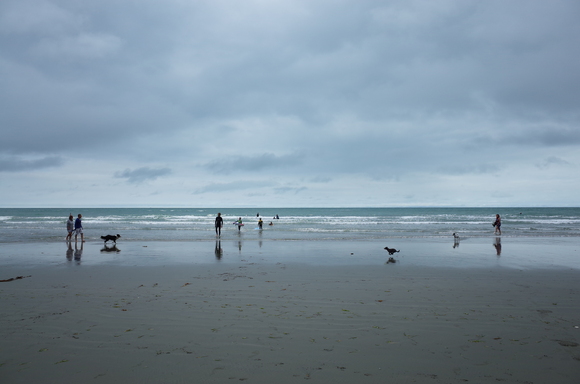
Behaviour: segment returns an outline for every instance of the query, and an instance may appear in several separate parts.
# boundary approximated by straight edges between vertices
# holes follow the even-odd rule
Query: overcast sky
[[[0,9],[0,207],[106,207],[110,206],[255,207],[400,206],[580,206],[580,2],[576,0],[389,1],[355,0],[1,0]]]

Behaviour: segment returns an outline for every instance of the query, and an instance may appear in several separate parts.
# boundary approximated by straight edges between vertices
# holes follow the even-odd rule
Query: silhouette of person
[[[496,218],[494,223],[493,226],[495,227],[494,234],[498,234],[501,235],[501,219],[499,214],[496,214]]]
[[[221,229],[223,225],[223,218],[221,217],[221,213],[218,213],[216,218],[215,221],[215,226],[216,236],[221,236]]]
[[[82,224],[81,220],[83,215],[79,214],[76,220],[75,221],[74,227],[75,231],[75,242],[77,241],[77,237],[80,233],[81,237],[81,241],[84,242],[84,237]]]

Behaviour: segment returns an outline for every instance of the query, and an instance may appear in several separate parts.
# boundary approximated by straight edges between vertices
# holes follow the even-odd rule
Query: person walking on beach
[[[223,225],[223,218],[221,217],[221,213],[218,213],[216,218],[215,221],[215,226],[216,236],[220,237],[221,235],[221,229]]]
[[[82,224],[81,220],[82,216],[81,214],[78,214],[78,218],[76,219],[74,224],[75,232],[75,242],[77,242],[77,237],[80,233],[81,237],[81,242],[84,242],[84,237]]]
[[[498,234],[501,235],[501,219],[499,214],[496,214],[496,218],[494,223],[493,226],[495,227],[494,234]]]
[[[238,227],[238,231],[240,232],[241,231],[241,227],[243,226],[242,218],[240,216],[236,223]]]
[[[74,228],[74,223],[72,214],[71,214],[67,222],[67,232],[68,232],[67,236],[65,240],[67,241],[71,241],[72,239],[72,235]]]

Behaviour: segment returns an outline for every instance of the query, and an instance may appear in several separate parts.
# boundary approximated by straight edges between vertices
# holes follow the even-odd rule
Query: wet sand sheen
[[[497,267],[465,268],[441,268],[398,264],[352,265],[310,265],[299,262],[260,262],[259,258],[243,257],[235,262],[119,267],[114,265],[38,266],[24,270],[15,267],[3,268],[1,279],[25,274],[31,277],[0,284],[1,296],[0,317],[4,342],[0,355],[0,375],[5,383],[32,382],[58,383],[63,382],[222,383],[226,382],[291,383],[310,379],[322,383],[351,382],[371,383],[398,382],[439,383],[488,382],[575,383],[580,369],[580,349],[577,345],[580,325],[578,269],[512,269]],[[190,252],[181,245],[171,245],[167,252]],[[312,252],[306,244],[296,252]]]

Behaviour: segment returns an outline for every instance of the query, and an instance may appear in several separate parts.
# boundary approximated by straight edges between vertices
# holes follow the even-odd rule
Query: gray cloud
[[[192,194],[214,193],[249,190],[254,190],[275,185],[276,184],[271,182],[265,181],[234,181],[236,182],[222,183],[214,183],[203,186],[195,190]]]
[[[143,167],[134,170],[126,169],[121,172],[116,172],[114,176],[116,178],[122,178],[127,179],[127,182],[137,184],[144,182],[148,180],[155,180],[160,177],[168,175],[172,173],[171,169],[167,168],[162,168],[154,169],[147,167]]]
[[[108,183],[101,171],[122,164],[165,164],[167,168],[125,170],[114,174],[132,184],[143,183],[144,203],[167,204],[165,191],[172,190],[172,204],[190,204],[192,191],[208,205],[212,194],[234,190],[243,191],[243,204],[278,204],[276,195],[286,190],[284,204],[366,204],[422,204],[448,202],[470,195],[474,204],[488,204],[489,196],[463,192],[462,176],[469,175],[474,189],[484,191],[493,176],[505,202],[517,195],[516,204],[542,198],[535,187],[536,177],[529,164],[558,169],[558,178],[544,171],[545,183],[560,194],[549,200],[580,204],[577,196],[566,193],[572,186],[556,187],[563,180],[576,180],[573,164],[580,164],[580,72],[576,68],[580,58],[580,4],[576,1],[513,0],[463,1],[346,0],[339,2],[299,0],[246,1],[243,8],[219,1],[120,2],[111,0],[86,0],[81,7],[62,0],[5,0],[0,2],[0,125],[0,168],[5,174],[0,193],[20,201],[29,184],[48,186],[50,181],[31,172],[11,173],[51,166],[51,180],[73,179],[80,196],[90,196],[91,185],[82,183],[86,176],[99,186]],[[128,196],[126,183],[118,183],[102,195]],[[251,176],[253,185],[246,187],[227,178]],[[156,180],[157,194],[153,194],[146,180]],[[555,153],[569,165],[547,159]],[[171,171],[186,177],[164,179]],[[50,190],[65,188],[55,183]],[[388,188],[389,199],[381,197]]]
[[[301,187],[295,187],[286,186],[282,187],[278,187],[274,189],[277,194],[285,194],[289,193],[293,194],[297,194],[301,192],[305,191],[309,188],[303,186]]]
[[[520,133],[519,135],[509,137],[508,141],[511,143],[520,143],[541,145],[548,146],[563,146],[576,145],[580,144],[580,126],[570,126],[568,127],[553,127],[533,128]]]
[[[333,180],[329,177],[316,176],[316,177],[311,178],[309,181],[313,183],[328,183],[332,181]]]
[[[54,167],[58,167],[64,164],[63,159],[59,156],[52,156],[39,159],[31,160],[26,160],[16,157],[0,158],[0,172],[17,172],[35,170],[46,168]]]
[[[440,172],[447,174],[457,175],[472,174],[479,174],[496,173],[501,170],[500,166],[493,164],[484,164],[472,165],[458,164],[456,165],[452,165],[444,166],[439,168]]]
[[[540,163],[536,165],[537,167],[541,169],[545,169],[549,168],[553,166],[570,166],[571,164],[567,161],[556,156],[551,156],[545,159]]]
[[[277,156],[273,154],[267,153],[262,155],[252,156],[232,156],[226,159],[221,159],[206,164],[203,166],[215,174],[229,174],[236,171],[253,172],[257,172],[269,168],[276,168],[292,166],[300,163],[302,156],[294,154],[288,155]]]

